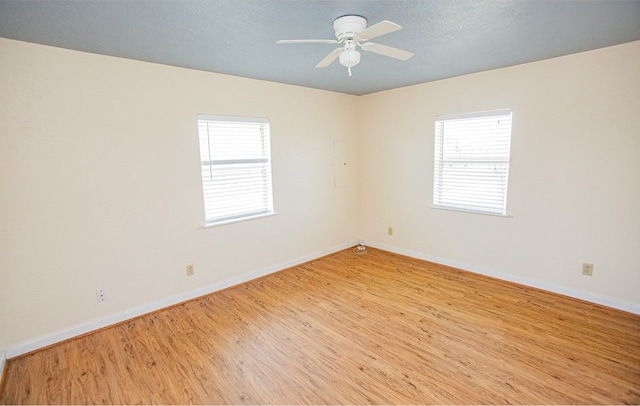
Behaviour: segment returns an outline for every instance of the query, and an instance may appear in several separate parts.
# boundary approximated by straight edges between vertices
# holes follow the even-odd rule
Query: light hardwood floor
[[[366,255],[356,255],[349,249],[314,261],[8,361],[6,381],[0,399],[1,403],[56,404],[221,404],[410,404],[414,403],[461,404],[595,404],[640,403],[640,316],[370,248]]]

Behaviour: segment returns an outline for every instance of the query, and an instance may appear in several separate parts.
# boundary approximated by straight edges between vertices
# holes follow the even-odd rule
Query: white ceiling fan
[[[335,49],[319,62],[315,67],[318,68],[329,66],[335,59],[339,58],[340,63],[348,68],[349,77],[351,74],[351,68],[360,62],[360,52],[356,49],[359,47],[363,50],[379,54],[401,60],[407,60],[415,54],[410,52],[389,46],[368,42],[371,39],[400,30],[401,26],[392,22],[385,20],[371,26],[367,28],[367,21],[364,17],[355,15],[346,15],[336,19],[333,23],[336,39],[320,40],[313,39],[303,40],[278,40],[276,44],[307,43],[344,44],[339,48]]]

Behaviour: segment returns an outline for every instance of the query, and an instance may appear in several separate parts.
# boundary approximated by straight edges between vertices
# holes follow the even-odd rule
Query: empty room
[[[174,0],[0,0],[0,404],[640,404],[640,1],[434,0],[430,1]]]

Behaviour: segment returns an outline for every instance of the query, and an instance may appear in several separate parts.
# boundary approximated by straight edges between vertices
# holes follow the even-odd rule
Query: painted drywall
[[[295,262],[360,238],[389,249],[481,271],[638,306],[640,226],[640,159],[639,42],[550,60],[359,97],[52,48],[0,39],[0,336],[4,348],[30,350],[60,338],[169,303]],[[508,209],[510,218],[432,210],[433,120],[436,115],[505,108],[513,109],[514,119]],[[268,117],[271,121],[276,216],[204,230],[196,121],[197,113]],[[333,188],[333,147],[336,140],[346,141],[350,165],[345,187]],[[593,278],[580,275],[582,261],[596,265]],[[95,289],[106,288],[109,300],[97,303]],[[196,275],[186,278],[185,265],[194,264]],[[393,237],[386,234],[388,226],[394,227]]]
[[[357,238],[357,186],[333,188],[333,142],[342,139],[356,150],[357,120],[347,112],[355,110],[357,100],[354,96],[128,60],[0,39],[0,272],[0,340],[8,350],[35,339],[99,320],[151,303],[230,280],[241,280],[243,275],[339,246]],[[275,216],[205,229],[197,133],[198,114],[268,117],[271,123]],[[96,299],[96,288],[106,288],[107,301],[98,304]],[[356,163],[347,174],[350,185],[356,185]],[[185,266],[193,263],[196,275],[187,278]],[[355,151],[349,158],[356,162]]]
[[[377,245],[473,270],[500,275],[584,297],[598,297],[618,303],[624,308],[640,310],[640,166],[640,41],[549,60],[378,93],[360,98],[360,237]],[[513,122],[507,211],[511,217],[499,217],[433,209],[434,117],[439,115],[501,109],[512,108]],[[592,278],[581,274],[582,262],[595,264]],[[395,228],[392,237],[387,234],[388,226]]]

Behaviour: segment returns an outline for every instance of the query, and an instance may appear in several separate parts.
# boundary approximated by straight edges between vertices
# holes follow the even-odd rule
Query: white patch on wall
[[[336,140],[334,143],[334,187],[337,188],[344,187],[348,186],[348,176],[349,166],[347,160],[347,142],[345,141]]]

